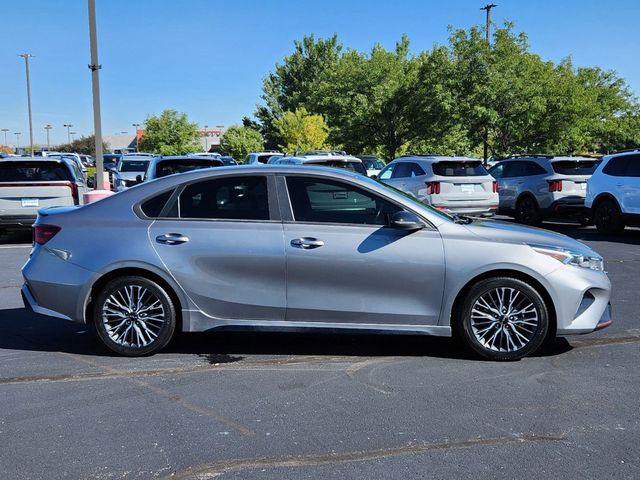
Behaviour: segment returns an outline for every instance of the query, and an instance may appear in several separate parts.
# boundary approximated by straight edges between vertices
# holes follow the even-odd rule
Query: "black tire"
[[[542,222],[542,216],[538,205],[535,199],[529,195],[524,195],[517,201],[515,214],[515,218],[518,223],[520,223],[533,226],[538,225]]]
[[[154,354],[166,346],[175,334],[177,314],[174,303],[166,290],[156,282],[141,276],[126,276],[111,280],[99,291],[93,306],[93,321],[99,336],[108,348],[121,355],[134,357]],[[129,288],[133,299],[127,303]]]
[[[594,211],[594,221],[597,231],[601,233],[610,234],[620,233],[625,228],[625,224],[619,207],[613,200],[605,199],[598,203]]]
[[[481,280],[468,291],[459,308],[456,320],[456,330],[469,348],[485,358],[496,361],[507,361],[516,360],[535,352],[543,343],[549,331],[549,313],[544,300],[538,291],[521,280],[508,277],[498,277]],[[519,293],[513,296],[512,312],[506,310],[498,314],[483,306],[483,299],[486,303],[488,298],[499,300],[497,296],[502,289],[507,299],[511,291]],[[525,313],[519,312],[518,309],[525,309]]]

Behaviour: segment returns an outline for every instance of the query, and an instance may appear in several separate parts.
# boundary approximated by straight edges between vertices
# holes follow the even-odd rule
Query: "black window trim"
[[[278,196],[281,207],[282,224],[288,224],[326,226],[343,226],[380,229],[386,227],[385,225],[361,224],[320,222],[302,221],[296,221],[295,218],[287,185],[287,177],[308,177],[345,183],[343,178],[333,178],[310,173],[295,173],[278,173]],[[432,231],[437,231],[437,228],[424,215],[417,211],[400,203],[394,199],[382,195],[378,192],[368,187],[357,184],[357,187],[373,195],[380,197],[387,201],[404,210],[416,214],[425,224],[425,229]]]

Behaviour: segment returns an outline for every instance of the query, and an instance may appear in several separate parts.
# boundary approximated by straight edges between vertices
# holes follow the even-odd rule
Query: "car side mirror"
[[[143,180],[141,175],[137,175],[136,178],[136,182],[138,183],[142,183],[143,181]]]
[[[425,224],[418,216],[413,213],[405,211],[395,212],[390,218],[389,223],[390,227],[402,230],[411,231],[416,231],[424,228]]]
[[[370,178],[375,179],[379,178],[378,177],[378,175],[376,174],[374,174],[370,176]]]

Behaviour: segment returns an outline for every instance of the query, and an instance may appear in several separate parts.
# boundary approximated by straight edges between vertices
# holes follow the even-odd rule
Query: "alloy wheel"
[[[482,294],[474,303],[471,310],[471,329],[476,340],[485,348],[494,352],[515,352],[524,348],[530,343],[535,336],[539,326],[540,314],[533,301],[521,291],[510,287],[499,287]]]

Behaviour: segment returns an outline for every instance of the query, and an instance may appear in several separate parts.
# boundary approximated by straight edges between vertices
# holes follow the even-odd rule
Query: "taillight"
[[[498,193],[498,185],[497,181],[493,181],[492,184],[492,189],[493,193]]]
[[[427,190],[427,194],[429,195],[436,194],[440,194],[440,182],[426,182]]]
[[[33,242],[40,245],[44,245],[56,235],[61,229],[61,227],[54,225],[42,224],[33,226]]]
[[[548,180],[549,188],[549,192],[561,192],[562,190],[562,180],[550,180],[549,182]]]
[[[74,199],[74,203],[77,204],[79,203],[79,195],[78,188],[77,184],[73,183],[74,182],[70,182],[66,185],[70,187],[73,199]]]

